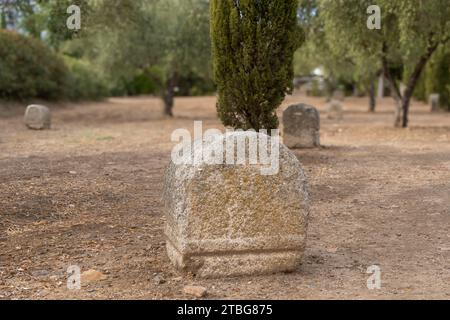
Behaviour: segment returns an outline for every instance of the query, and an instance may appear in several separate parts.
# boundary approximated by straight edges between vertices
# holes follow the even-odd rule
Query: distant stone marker
[[[320,115],[316,108],[303,104],[289,106],[283,113],[283,141],[286,146],[291,149],[300,148],[312,148],[320,146]]]
[[[51,115],[50,111],[47,107],[40,105],[31,105],[27,107],[25,114],[24,121],[27,127],[31,129],[38,130],[50,129],[51,125]]]
[[[439,111],[440,107],[440,95],[438,94],[431,94],[429,98],[429,102],[431,107],[431,111],[434,112]]]
[[[262,175],[259,164],[226,165],[222,164],[212,165],[202,161],[182,165],[171,162],[166,172],[164,197],[166,220],[167,252],[170,259],[177,268],[201,277],[214,277],[263,274],[288,271],[293,271],[298,267],[304,253],[309,213],[307,179],[299,161],[285,145],[280,145],[279,158],[280,169],[277,174],[268,176]],[[219,149],[226,146],[227,139],[242,135],[248,138],[260,134],[248,132],[238,132],[219,136],[212,141],[204,141],[202,152]],[[199,147],[194,142],[192,154],[199,152]],[[265,151],[272,149],[270,143]]]
[[[328,103],[327,108],[327,117],[328,119],[341,120],[343,119],[343,107],[341,101],[333,99]]]
[[[332,99],[333,100],[334,100],[342,102],[345,100],[345,93],[341,90],[336,90],[333,92]]]

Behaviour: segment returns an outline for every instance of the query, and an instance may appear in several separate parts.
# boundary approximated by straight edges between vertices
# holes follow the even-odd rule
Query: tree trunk
[[[163,97],[164,103],[164,114],[170,117],[173,117],[174,98],[175,94],[175,89],[177,85],[178,81],[178,74],[176,71],[172,73],[167,82],[166,89],[166,91]]]
[[[399,128],[400,128],[402,124],[403,112],[402,101],[396,100],[395,110],[394,123],[394,127]]]
[[[374,78],[371,82],[369,89],[369,96],[370,100],[369,107],[369,112],[375,112],[376,108],[376,95],[375,84],[375,80]]]
[[[430,42],[426,53],[421,57],[409,79],[403,96],[398,86],[390,73],[387,57],[387,45],[383,43],[383,53],[382,58],[383,72],[389,84],[395,100],[396,102],[395,123],[395,127],[400,127],[407,128],[409,123],[409,112],[412,95],[422,72],[428,61],[440,44],[436,43],[433,44]]]
[[[429,47],[426,53],[421,58],[417,64],[409,80],[405,91],[402,100],[402,110],[403,114],[402,121],[402,127],[407,129],[409,122],[409,112],[411,100],[416,86],[422,72],[428,61],[437,48],[439,44],[436,44]]]
[[[386,56],[386,52],[387,48],[384,46],[383,50],[384,52],[382,59],[383,68],[383,72],[384,76],[388,83],[391,90],[391,93],[396,103],[395,116],[394,125],[395,127],[399,127],[401,126],[402,116],[402,98],[401,93],[397,84],[391,74]]]

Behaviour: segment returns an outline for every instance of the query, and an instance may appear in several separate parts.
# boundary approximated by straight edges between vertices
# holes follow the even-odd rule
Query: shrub
[[[0,30],[0,98],[10,100],[24,100],[32,98],[38,98],[48,100],[53,100],[65,97],[68,81],[68,70],[64,63],[52,50],[47,47],[39,40],[25,37],[12,31]]]
[[[430,95],[437,92],[440,96],[440,104],[442,108],[450,110],[450,49],[447,47],[441,47],[433,56],[427,65],[420,77],[414,93],[414,97],[419,100],[428,103]]]
[[[86,100],[98,100],[108,95],[108,89],[102,78],[87,61],[66,57],[65,61],[70,70],[67,91],[67,99],[75,101]]]
[[[444,47],[439,49],[429,63],[425,71],[426,75],[425,80],[425,85],[426,91],[428,96],[433,93],[440,93],[440,105],[444,108],[450,110],[450,91],[447,89],[450,85],[450,50]]]
[[[211,30],[213,54],[214,75],[219,95],[217,108],[219,116],[224,125],[246,130],[251,129],[274,129],[279,126],[276,110],[283,100],[286,93],[292,92],[293,86],[293,59],[294,53],[304,38],[297,21],[298,0],[268,1],[257,1],[211,0]]]
[[[206,76],[200,75],[192,71],[184,75],[181,75],[178,83],[179,91],[175,94],[178,96],[200,96],[213,94],[216,90],[213,82],[210,78]]]

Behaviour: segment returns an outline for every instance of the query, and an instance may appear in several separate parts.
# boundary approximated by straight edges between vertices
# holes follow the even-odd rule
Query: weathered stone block
[[[27,107],[25,114],[24,121],[27,127],[31,129],[38,130],[50,129],[51,125],[51,115],[50,111],[47,107],[40,105],[31,105]]]
[[[285,110],[283,114],[283,141],[286,146],[291,149],[298,148],[312,148],[320,146],[320,115],[316,108],[302,104],[292,105]]]
[[[440,107],[440,95],[438,94],[431,94],[429,98],[429,102],[431,107],[431,111],[434,112],[439,111]]]
[[[327,106],[327,117],[328,119],[341,120],[343,119],[343,108],[342,103],[338,100],[334,100],[334,99],[330,101]]]
[[[279,172],[272,175],[261,175],[261,164],[252,164],[248,162],[239,165],[219,164],[212,165],[210,159],[211,151],[225,148],[228,140],[241,137],[250,138],[262,135],[254,132],[236,132],[217,136],[213,140],[204,141],[201,148],[195,141],[192,147],[192,154],[206,154],[203,160],[187,164],[176,164],[172,160],[166,172],[164,196],[166,220],[167,252],[172,263],[179,269],[193,273],[200,277],[212,277],[263,274],[295,270],[301,261],[305,246],[309,211],[307,185],[307,179],[299,161],[284,144],[279,145]],[[270,153],[271,145],[258,146]]]

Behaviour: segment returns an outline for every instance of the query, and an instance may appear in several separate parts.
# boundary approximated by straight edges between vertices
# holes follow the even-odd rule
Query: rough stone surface
[[[50,111],[47,107],[39,105],[31,105],[27,107],[25,114],[24,121],[27,127],[31,129],[38,130],[50,129],[51,125],[51,115]]]
[[[429,100],[429,102],[431,107],[431,111],[434,112],[439,110],[440,108],[439,101],[440,99],[440,95],[438,94],[431,94]]]
[[[327,118],[329,119],[342,120],[343,118],[343,107],[341,101],[333,99],[332,99],[327,106]]]
[[[320,146],[320,115],[316,108],[302,104],[292,105],[285,110],[283,114],[283,143],[289,148],[312,148]]]
[[[183,289],[184,293],[190,295],[194,296],[198,298],[202,298],[206,296],[207,294],[207,290],[205,287],[197,286],[185,286]]]
[[[307,179],[300,163],[293,153],[285,146],[280,144],[279,160],[280,168],[277,175],[261,176],[261,164],[224,165],[211,165],[205,160],[190,164],[179,165],[171,161],[166,173],[164,196],[166,219],[167,250],[169,258],[176,267],[186,272],[190,272],[200,277],[214,277],[263,274],[295,270],[299,265],[305,248],[308,217],[309,213],[307,183]],[[218,144],[224,146],[227,139],[243,135],[247,138],[262,135],[252,132],[236,132],[218,136],[212,141],[204,141],[203,148],[204,155],[217,148]],[[195,141],[191,150],[194,154],[199,152],[199,148]],[[264,147],[270,150],[271,145]]]

